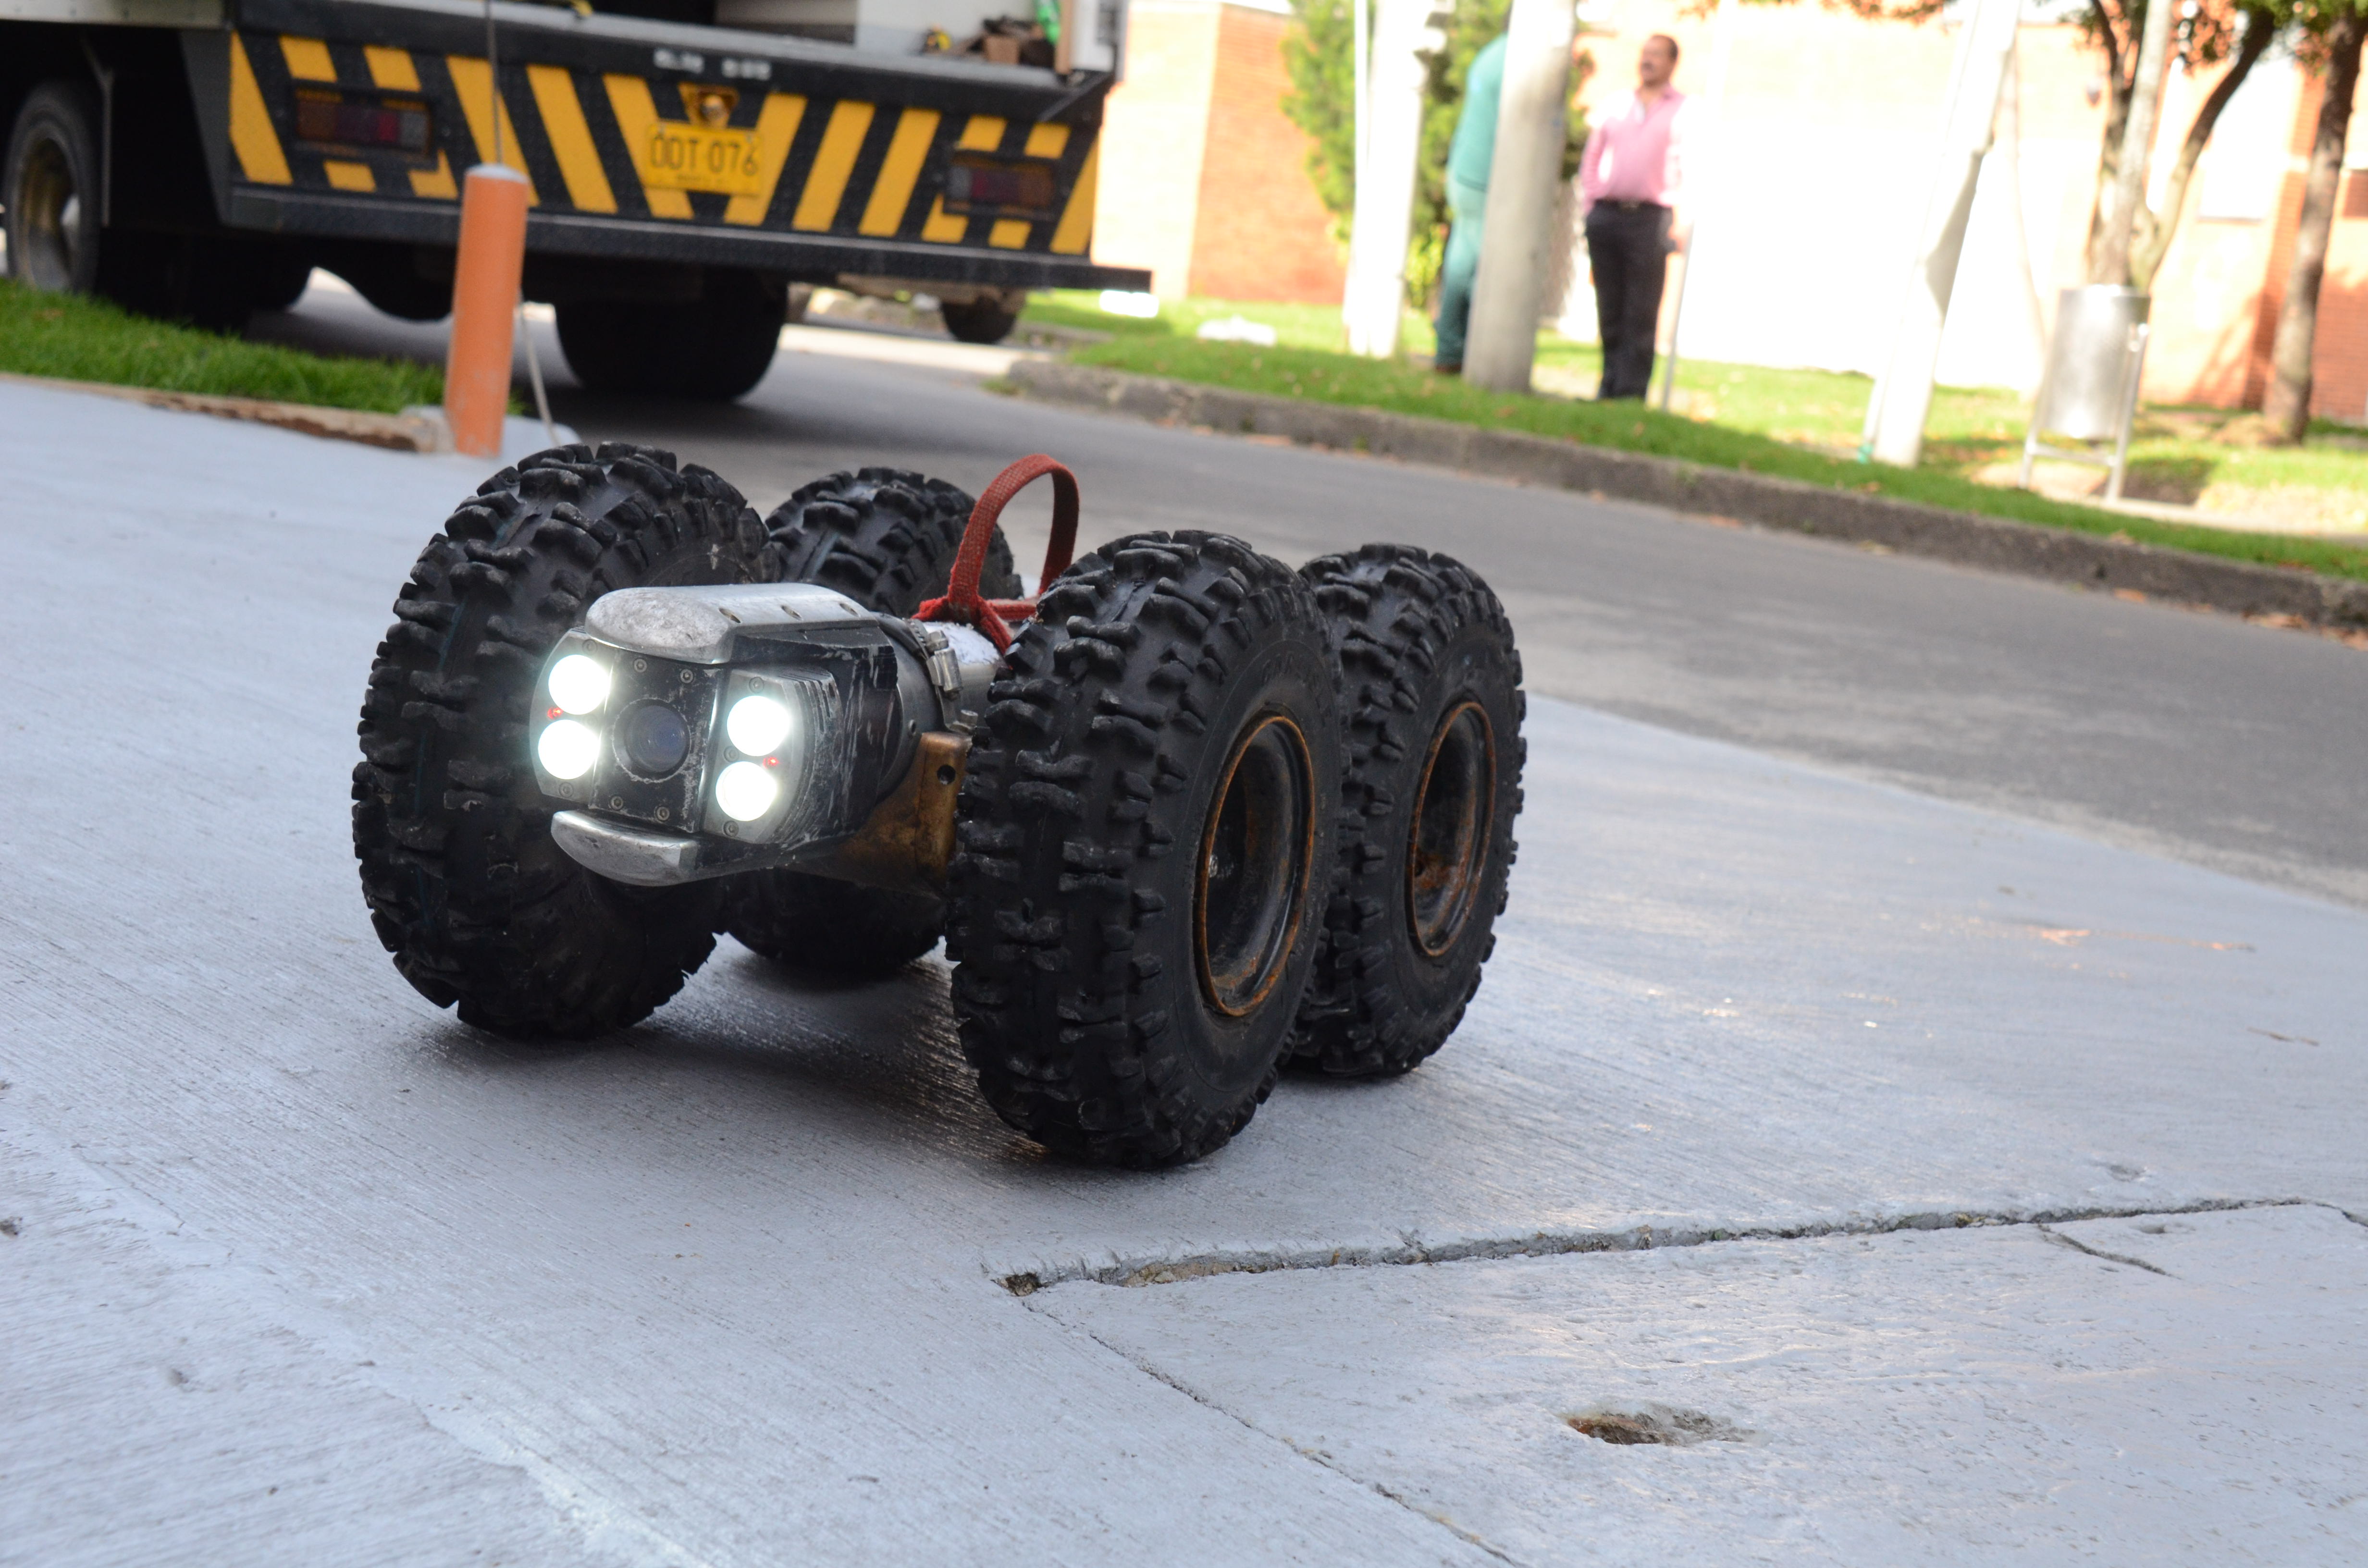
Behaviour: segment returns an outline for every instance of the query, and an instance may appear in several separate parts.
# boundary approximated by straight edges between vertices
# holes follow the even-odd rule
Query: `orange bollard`
[[[446,382],[445,413],[458,451],[489,459],[499,454],[512,381],[513,332],[522,275],[529,186],[524,174],[505,165],[480,165],[467,170],[462,199]]]

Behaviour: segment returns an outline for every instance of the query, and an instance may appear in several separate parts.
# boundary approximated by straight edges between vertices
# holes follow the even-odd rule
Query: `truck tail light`
[[[296,131],[303,142],[348,148],[396,152],[421,158],[431,154],[430,118],[427,104],[415,100],[381,99],[306,87],[296,95]]]

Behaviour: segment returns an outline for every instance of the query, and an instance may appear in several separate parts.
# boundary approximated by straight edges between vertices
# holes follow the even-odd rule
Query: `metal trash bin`
[[[2149,327],[2150,295],[2134,289],[2111,285],[2089,285],[2062,290],[2045,375],[2027,431],[2018,485],[2028,490],[2035,460],[2042,457],[2106,467],[2110,472],[2106,500],[2121,500]],[[2071,449],[2045,443],[2045,435],[2082,443]],[[2112,456],[2100,455],[2097,445],[2111,441]]]

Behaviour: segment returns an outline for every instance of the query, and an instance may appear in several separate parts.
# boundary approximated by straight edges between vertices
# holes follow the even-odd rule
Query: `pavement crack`
[[[2050,1225],[2102,1219],[2132,1219],[2320,1204],[2304,1197],[2257,1199],[2213,1199],[2180,1205],[2103,1205],[2060,1209],[1917,1211],[1879,1216],[1848,1216],[1783,1224],[1687,1222],[1609,1229],[1553,1230],[1428,1243],[1412,1231],[1365,1244],[1307,1247],[1228,1248],[1166,1256],[1045,1260],[1021,1269],[988,1267],[989,1276],[1016,1296],[1060,1284],[1084,1281],[1127,1288],[1178,1283],[1221,1275],[1346,1267],[1392,1267],[1703,1245],[1725,1242],[1780,1241],[1994,1226]]]
[[[1263,1428],[1247,1417],[1207,1396],[1149,1360],[1121,1347],[1087,1327],[1045,1312],[1054,1323],[1083,1335],[1103,1349],[1212,1413],[1227,1418],[1261,1439],[1278,1444],[1354,1486],[1371,1492],[1431,1525],[1443,1528],[1496,1560],[1520,1568],[1526,1566],[1505,1551],[1451,1520],[1419,1507],[1414,1501],[1387,1486],[1356,1475],[1325,1455]]]
[[[2094,1258],[2139,1268],[2165,1278],[2174,1278],[2168,1270],[2139,1258],[2092,1247],[2042,1222],[2035,1227],[2049,1241]]]

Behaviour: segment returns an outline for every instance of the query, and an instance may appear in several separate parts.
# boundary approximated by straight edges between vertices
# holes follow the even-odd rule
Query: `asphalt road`
[[[817,473],[874,462],[920,470],[977,491],[1012,457],[1046,449],[1080,473],[1087,543],[1129,528],[1190,528],[1227,530],[1290,561],[1381,539],[1448,551],[1483,572],[1511,608],[1532,691],[2046,823],[2360,906],[2368,906],[2368,656],[2321,638],[1791,536],[1715,526],[1643,507],[1029,404],[979,392],[978,357],[955,348],[939,367],[866,361],[856,332],[791,334],[837,352],[785,352],[755,393],[725,408],[601,400],[575,388],[548,326],[539,332],[557,416],[593,438],[654,442],[718,471],[764,509]],[[316,288],[290,317],[258,319],[258,332],[315,347],[441,357],[441,329],[391,323],[350,295]],[[1041,554],[1042,497],[1025,497],[1012,509],[1023,570]],[[873,338],[882,353],[921,346]]]
[[[373,938],[356,883],[347,815],[356,710],[396,585],[477,467],[13,384],[0,387],[0,551],[14,594],[0,632],[0,1563],[298,1565],[943,1563],[2218,1562],[2351,1563],[2368,1554],[2367,1166],[2358,1153],[2368,914],[1541,695],[1531,706],[1521,858],[1486,982],[1451,1046],[1417,1074],[1356,1086],[1292,1078],[1217,1157],[1153,1176],[1050,1162],[980,1104],[952,1034],[940,960],[868,987],[797,983],[728,942],[649,1023],[571,1051],[533,1051],[476,1034],[405,987]],[[1623,558],[1813,585],[1846,572],[1873,604],[1910,588],[2063,629],[2100,624],[2283,656],[2315,642],[1413,472],[1029,411],[924,375],[806,363],[851,426],[971,417],[977,445],[942,466],[976,483],[1014,446],[1071,452],[1110,527],[1187,520],[1156,496],[1238,494],[1241,531],[1303,551],[1327,528],[1437,539],[1515,585],[1521,539],[1600,565],[1585,592],[1516,594],[1541,686],[1599,668],[1622,625],[1653,630],[1646,669],[1685,669],[1682,637],[1601,585]],[[677,443],[778,493],[815,460],[762,405],[679,427]],[[1713,1438],[1689,1449],[1595,1442],[1571,1420],[1696,1411]]]

